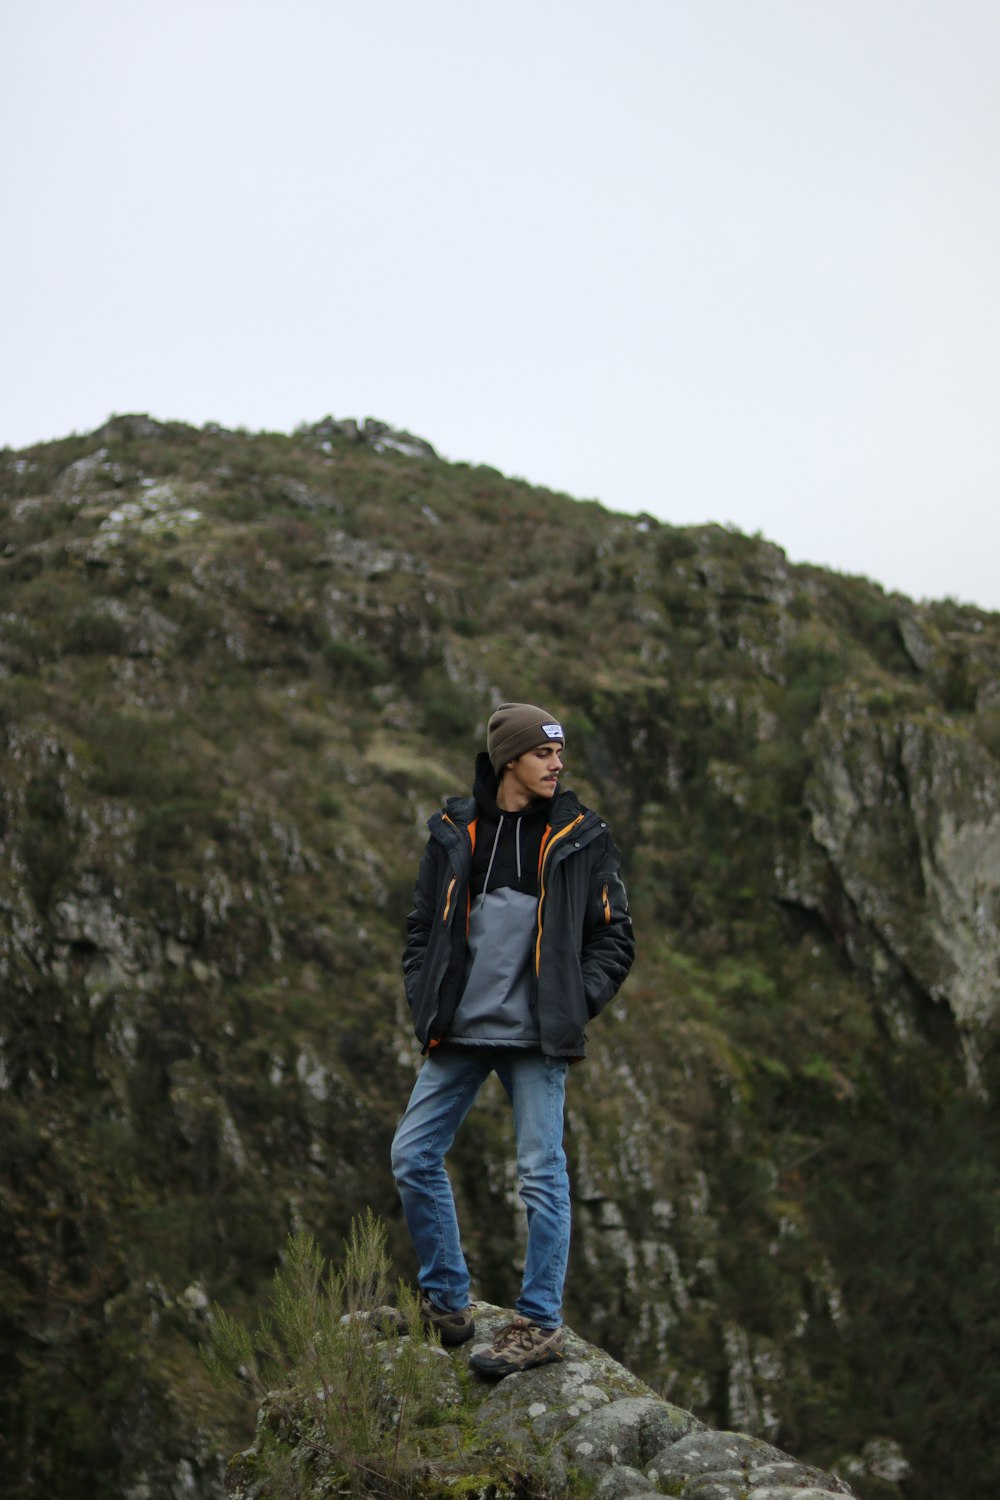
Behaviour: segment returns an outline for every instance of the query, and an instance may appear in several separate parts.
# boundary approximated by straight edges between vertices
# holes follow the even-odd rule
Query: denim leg
[[[411,1239],[420,1264],[418,1283],[423,1293],[444,1310],[460,1310],[469,1304],[470,1279],[461,1244],[453,1193],[443,1160],[493,1064],[455,1047],[433,1050],[423,1064],[392,1144],[392,1169],[401,1199]]]
[[[564,1059],[547,1059],[535,1053],[506,1058],[496,1071],[512,1102],[517,1145],[519,1192],[527,1210],[528,1240],[521,1292],[516,1304],[517,1312],[544,1327],[556,1327],[562,1322],[562,1299],[570,1240],[570,1188],[563,1142],[564,1108],[567,1065]]]

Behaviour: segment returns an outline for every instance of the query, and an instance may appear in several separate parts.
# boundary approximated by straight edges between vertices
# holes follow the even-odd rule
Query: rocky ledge
[[[619,1500],[661,1494],[688,1500],[821,1500],[853,1494],[848,1485],[832,1474],[805,1465],[763,1441],[740,1433],[709,1430],[692,1414],[668,1403],[610,1356],[568,1330],[564,1361],[488,1382],[469,1372],[468,1356],[474,1346],[489,1341],[512,1312],[491,1305],[477,1305],[477,1335],[471,1344],[447,1351],[428,1343],[420,1351],[425,1368],[419,1414],[410,1435],[412,1458],[407,1474],[372,1475],[370,1491],[362,1476],[361,1492],[538,1500],[585,1494],[589,1500]],[[274,1391],[262,1402],[254,1446],[230,1460],[226,1487],[233,1500],[267,1500],[276,1452],[286,1473],[296,1472],[295,1493],[312,1500],[344,1488],[343,1457],[319,1431],[314,1397]],[[388,1434],[397,1424],[400,1400],[392,1379],[405,1337],[374,1335],[385,1377],[379,1400]]]

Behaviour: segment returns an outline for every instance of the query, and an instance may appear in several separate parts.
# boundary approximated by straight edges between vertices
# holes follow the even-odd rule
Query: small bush
[[[270,1305],[251,1331],[215,1306],[209,1343],[201,1352],[212,1375],[222,1384],[237,1390],[249,1385],[260,1400],[275,1389],[288,1394],[289,1402],[270,1411],[271,1440],[261,1444],[263,1492],[274,1497],[298,1493],[297,1462],[317,1456],[333,1463],[343,1484],[355,1495],[406,1493],[411,1487],[418,1455],[410,1440],[411,1429],[427,1401],[426,1348],[432,1337],[421,1324],[418,1296],[401,1284],[398,1299],[400,1317],[410,1336],[401,1338],[388,1366],[380,1355],[380,1342],[393,1333],[394,1319],[378,1317],[388,1295],[390,1266],[384,1225],[368,1210],[352,1223],[341,1270],[329,1269],[312,1236],[301,1232],[288,1238],[285,1261],[275,1275]]]
[[[476,731],[477,711],[463,691],[443,675],[425,673],[421,683],[421,704],[424,729],[438,741],[461,741],[470,740]]]
[[[688,559],[696,555],[698,550],[697,544],[685,530],[667,527],[656,538],[656,557],[661,568],[669,569],[674,563]]]
[[[114,655],[123,652],[125,643],[125,630],[120,620],[104,610],[90,608],[78,612],[67,625],[64,640],[64,650],[70,654]]]
[[[941,692],[942,700],[946,709],[951,713],[970,712],[975,710],[977,693],[975,683],[970,679],[967,660],[960,654],[954,654],[950,660],[944,676]]]
[[[323,657],[333,676],[335,683],[365,687],[380,683],[385,677],[384,666],[374,653],[363,643],[348,638],[332,637],[323,648]]]
[[[22,834],[22,856],[24,864],[26,886],[38,910],[46,911],[60,880],[70,866],[73,841],[65,810],[63,793],[57,776],[52,772],[44,772],[32,778],[27,789],[25,803],[26,817]]]
[[[162,802],[156,801],[146,806],[139,827],[139,848],[145,857],[161,857],[191,845],[196,830],[209,837],[225,837],[225,824],[218,815],[216,803],[208,797],[196,795],[181,795]]]

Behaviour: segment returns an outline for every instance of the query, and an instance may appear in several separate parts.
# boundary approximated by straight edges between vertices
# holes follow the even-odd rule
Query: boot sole
[[[466,1329],[454,1331],[430,1321],[425,1321],[425,1326],[436,1329],[439,1334],[442,1346],[455,1347],[465,1343],[475,1336],[475,1324],[473,1323]]]
[[[548,1364],[561,1362],[564,1358],[564,1353],[559,1351],[550,1351],[533,1360],[522,1363],[511,1363],[499,1359],[492,1361],[485,1357],[478,1358],[474,1355],[470,1357],[469,1365],[472,1370],[486,1378],[499,1379],[511,1374],[544,1366]]]

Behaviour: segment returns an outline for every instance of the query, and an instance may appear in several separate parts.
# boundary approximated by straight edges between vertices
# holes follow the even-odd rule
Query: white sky
[[[917,598],[950,596],[1000,610],[1000,2],[993,0],[400,0],[4,0],[0,9],[0,444],[14,446],[96,427],[113,411],[283,431],[324,416],[372,415],[427,437],[444,457],[477,462],[629,512],[647,511],[677,524],[718,519],[778,541],[792,558],[865,574]]]

